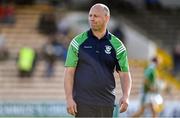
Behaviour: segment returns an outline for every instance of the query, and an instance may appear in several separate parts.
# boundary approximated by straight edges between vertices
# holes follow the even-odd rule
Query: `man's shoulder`
[[[112,42],[123,44],[121,40],[117,37],[111,33],[109,31],[109,33],[111,37],[111,41],[114,41]]]
[[[78,42],[80,42],[86,39],[87,39],[88,35],[87,36],[87,31],[83,32],[75,36],[73,39],[74,40]]]
[[[110,40],[111,43],[115,49],[117,49],[121,48],[121,47],[125,49],[125,47],[123,43],[119,38],[114,35],[110,33],[109,33],[111,37]]]
[[[71,44],[71,46],[75,47],[76,50],[78,50],[80,45],[88,38],[87,33],[88,32],[84,32],[78,35],[73,38],[70,44]]]

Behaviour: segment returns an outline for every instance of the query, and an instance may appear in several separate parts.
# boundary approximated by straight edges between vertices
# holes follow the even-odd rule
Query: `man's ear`
[[[106,16],[106,18],[107,24],[109,22],[110,18],[110,16]]]

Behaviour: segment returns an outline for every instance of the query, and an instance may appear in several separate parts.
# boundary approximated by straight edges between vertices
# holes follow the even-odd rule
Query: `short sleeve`
[[[118,61],[118,62],[120,66],[121,71],[126,72],[130,71],[129,70],[129,66],[128,62],[127,53],[128,52],[124,51],[120,54],[119,55],[118,57],[117,55]]]
[[[76,67],[77,66],[78,58],[78,48],[75,44],[73,39],[69,46],[66,59],[65,63],[65,67]]]
[[[118,70],[124,72],[129,72],[129,67],[127,53],[126,47],[124,45],[118,38],[113,35],[111,35],[111,40],[110,41],[114,48],[116,52],[116,58],[118,63],[116,65],[116,70]]]
[[[66,59],[65,63],[65,67],[76,67],[78,63],[78,55],[79,47],[87,38],[87,32],[84,32],[78,35],[74,38],[73,39],[70,44],[68,48],[67,56]]]

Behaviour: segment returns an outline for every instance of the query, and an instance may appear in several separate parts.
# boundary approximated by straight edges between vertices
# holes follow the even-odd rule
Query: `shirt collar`
[[[93,38],[97,38],[93,33],[91,29],[89,29],[88,32],[88,36]],[[109,31],[107,29],[105,35],[100,39],[109,39]]]

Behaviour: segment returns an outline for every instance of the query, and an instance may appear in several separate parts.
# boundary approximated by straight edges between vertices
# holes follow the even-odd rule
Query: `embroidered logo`
[[[108,45],[105,45],[105,53],[107,54],[111,54],[111,51],[112,47]]]

